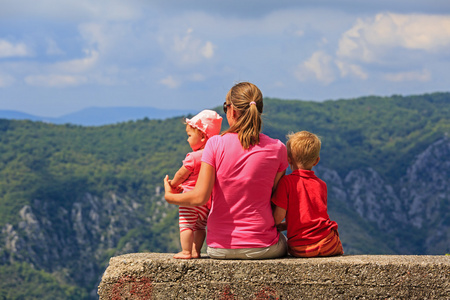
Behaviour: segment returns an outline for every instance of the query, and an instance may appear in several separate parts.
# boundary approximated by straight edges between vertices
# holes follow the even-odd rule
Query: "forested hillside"
[[[162,181],[165,174],[173,175],[189,150],[182,117],[160,120],[149,119],[98,127],[87,127],[26,121],[0,120],[0,296],[7,299],[23,297],[45,299],[94,298],[96,286],[110,257],[123,253],[147,251],[158,252],[173,252],[178,251],[177,208],[166,204],[161,195]],[[346,254],[444,254],[450,252],[450,140],[450,92],[415,96],[369,97],[320,103],[290,100],[264,99],[264,133],[284,141],[289,131],[309,130],[322,137],[321,161],[316,171],[328,183],[330,216],[337,221]]]

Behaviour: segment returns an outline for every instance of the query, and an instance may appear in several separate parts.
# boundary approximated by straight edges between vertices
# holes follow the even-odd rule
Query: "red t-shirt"
[[[289,175],[282,177],[276,191],[271,201],[277,206],[286,210],[286,217],[288,244],[291,246],[302,246],[315,243],[326,237],[334,228],[336,231],[338,226],[336,222],[330,220],[327,210],[327,187],[325,182],[320,179],[310,170],[295,170]]]

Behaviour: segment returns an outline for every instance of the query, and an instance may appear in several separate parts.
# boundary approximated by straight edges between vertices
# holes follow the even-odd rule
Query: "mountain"
[[[7,119],[40,121],[57,124],[66,124],[66,123],[85,126],[97,126],[120,123],[121,122],[134,121],[145,118],[154,119],[164,119],[184,115],[194,114],[198,112],[194,110],[164,109],[161,109],[150,107],[90,107],[82,110],[55,118],[34,116],[32,115],[16,111],[4,110],[0,110],[0,118]]]
[[[0,119],[5,119],[20,120],[24,120],[39,121],[43,120],[43,118],[25,113],[17,111],[9,110],[0,110]]]
[[[79,299],[96,299],[96,287],[110,257],[129,252],[176,252],[179,248],[177,221],[177,208],[164,201],[162,193],[162,180],[166,173],[173,176],[189,149],[181,117],[163,119],[144,119],[105,126],[87,127],[68,124],[61,125],[30,121],[0,120],[0,277],[0,298]],[[329,216],[338,223],[340,235],[346,254],[450,254],[450,118],[450,93],[435,93],[416,96],[368,97],[319,103],[294,100],[265,99],[263,132],[284,142],[289,131],[309,130],[322,137],[321,161],[314,170],[328,185]]]
[[[74,124],[88,126],[97,126],[124,122],[132,120],[133,121],[145,118],[154,119],[164,119],[172,117],[197,113],[197,111],[193,110],[158,109],[150,107],[90,107],[74,113],[68,114],[56,119],[54,123],[59,124],[69,123]]]

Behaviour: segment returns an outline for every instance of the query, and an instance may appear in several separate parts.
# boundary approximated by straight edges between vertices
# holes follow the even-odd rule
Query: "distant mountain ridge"
[[[130,121],[134,121],[145,118],[152,119],[162,119],[198,113],[196,110],[168,109],[160,109],[152,107],[89,107],[76,112],[64,115],[60,117],[53,118],[49,117],[42,117],[29,114],[18,111],[10,110],[0,110],[0,119],[24,120],[39,121],[57,124],[70,124],[86,126],[99,126],[113,124]]]

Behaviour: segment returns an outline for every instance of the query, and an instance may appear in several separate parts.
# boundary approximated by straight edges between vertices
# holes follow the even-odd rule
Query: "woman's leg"
[[[277,258],[282,257],[287,255],[287,240],[285,236],[280,232],[278,242],[272,246],[259,248],[252,248],[230,249],[214,248],[208,247],[207,252],[210,257],[216,259],[266,259]]]

